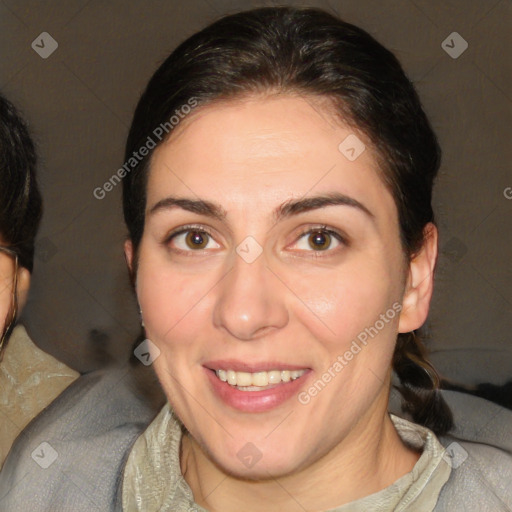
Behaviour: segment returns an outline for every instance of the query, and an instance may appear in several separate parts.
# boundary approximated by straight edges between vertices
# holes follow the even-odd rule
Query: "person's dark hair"
[[[34,145],[26,125],[13,105],[4,97],[0,94],[0,237],[6,245],[16,253],[20,264],[31,272],[33,267],[35,237],[38,229],[42,213],[42,201],[36,180],[36,155]]]
[[[363,30],[318,9],[279,7],[256,9],[224,17],[186,40],[167,58],[152,77],[137,106],[127,141],[125,156],[127,161],[154,136],[154,130],[175,115],[193,98],[200,105],[257,94],[289,93],[330,99],[333,113],[368,140],[376,151],[383,180],[393,195],[398,211],[402,245],[409,261],[423,245],[425,225],[435,220],[431,204],[433,182],[440,164],[440,148],[415,90],[395,56]],[[439,392],[437,375],[426,359],[418,332],[398,335],[393,367],[401,382],[400,390],[404,398],[403,407],[418,422],[442,435],[452,428],[452,414]],[[136,254],[144,230],[147,177],[152,150],[125,178],[123,185],[124,216],[134,248],[136,270]]]

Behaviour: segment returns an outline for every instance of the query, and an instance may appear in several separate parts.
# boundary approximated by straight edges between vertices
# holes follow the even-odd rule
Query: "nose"
[[[289,317],[285,302],[285,289],[282,284],[267,267],[266,259],[263,254],[255,261],[248,263],[238,255],[234,255],[234,263],[231,269],[218,285],[220,290],[215,303],[213,314],[213,320],[215,327],[226,330],[233,337],[242,341],[249,341],[257,339],[269,333],[286,325]]]

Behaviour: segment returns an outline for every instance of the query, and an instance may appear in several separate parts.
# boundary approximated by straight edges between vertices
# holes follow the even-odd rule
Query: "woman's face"
[[[354,440],[368,422],[382,421],[387,405],[391,362],[396,336],[404,321],[404,312],[399,313],[406,286],[407,269],[400,241],[396,204],[379,177],[374,156],[349,127],[334,121],[316,99],[281,96],[228,102],[201,107],[180,125],[169,141],[154,151],[148,183],[145,227],[140,247],[136,285],[148,339],[160,349],[153,365],[172,407],[204,452],[226,472],[247,478],[260,478],[300,471],[343,445],[344,440]],[[129,243],[126,256],[131,260]]]

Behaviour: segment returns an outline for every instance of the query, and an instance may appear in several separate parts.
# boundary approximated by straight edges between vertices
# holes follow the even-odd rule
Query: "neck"
[[[302,510],[326,510],[357,500],[386,488],[402,476],[411,471],[421,454],[404,445],[387,413],[388,393],[378,399],[344,439],[325,456],[298,472],[261,481],[242,480],[227,474],[211,460],[196,441],[190,435],[185,435],[182,440],[181,469],[185,479],[191,488],[197,503],[212,512],[234,512],[242,509],[248,512],[294,512]]]

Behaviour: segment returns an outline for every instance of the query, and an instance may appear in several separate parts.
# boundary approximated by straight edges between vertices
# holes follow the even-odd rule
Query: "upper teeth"
[[[288,382],[296,379],[303,375],[306,371],[305,369],[301,370],[294,370],[290,371],[286,370],[276,370],[251,373],[247,372],[238,372],[231,370],[216,370],[215,373],[219,379],[233,386],[243,386],[241,387],[253,386],[264,387],[273,384],[277,384],[281,382]]]

